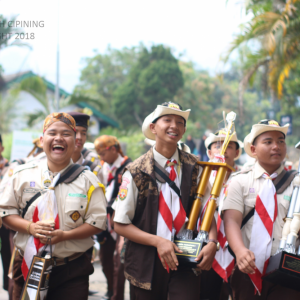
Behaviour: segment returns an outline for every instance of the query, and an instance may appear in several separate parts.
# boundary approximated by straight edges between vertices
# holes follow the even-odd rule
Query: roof
[[[23,80],[32,77],[37,76],[39,76],[31,71],[26,71],[28,72],[21,72],[16,74],[8,75],[2,75],[1,78],[5,85],[9,86],[15,83],[21,82]],[[119,128],[119,124],[114,120],[99,111],[92,106],[84,102],[75,103],[81,108],[85,108],[86,107],[92,110],[94,116],[99,119],[105,122],[109,125],[115,127]],[[44,78],[42,78],[44,82],[49,90],[55,91],[55,85],[49,81]],[[70,96],[70,93],[61,88],[59,90],[61,96],[66,96],[64,97]]]

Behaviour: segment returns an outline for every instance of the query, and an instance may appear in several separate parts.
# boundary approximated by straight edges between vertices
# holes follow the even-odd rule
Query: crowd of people
[[[50,251],[44,246],[51,242],[51,261],[53,265],[48,284],[47,299],[88,299],[88,295],[94,293],[89,288],[89,277],[93,272],[93,245],[96,238],[100,245],[99,255],[103,272],[107,281],[107,292],[101,299],[123,300],[125,280],[130,283],[130,300],[167,300],[186,299],[205,300],[299,299],[300,291],[263,279],[270,257],[277,252],[282,235],[282,230],[289,207],[297,172],[287,172],[282,165],[286,155],[286,137],[288,125],[282,126],[274,120],[264,120],[254,125],[242,144],[234,131],[227,145],[224,145],[229,133],[224,128],[203,137],[198,150],[191,136],[187,137],[185,145],[182,141],[190,111],[173,102],[166,102],[156,107],[144,120],[142,130],[150,149],[133,162],[124,154],[117,138],[113,136],[101,135],[94,140],[94,150],[85,148],[90,116],[78,112],[52,113],[45,119],[41,138],[34,141],[34,148],[28,157],[9,162],[1,156],[0,214],[3,225],[0,231],[2,243],[1,253],[4,273],[4,289],[8,291],[10,300],[33,299],[29,294],[24,296],[31,270],[33,255],[48,256]],[[215,162],[222,160],[231,171],[227,172],[218,198],[213,200],[217,204],[205,244],[196,255],[193,267],[179,263],[179,256],[185,254],[175,241],[185,230],[202,178],[204,167],[199,160],[198,153],[203,161]],[[206,211],[211,198],[210,192],[215,183],[218,170],[213,170],[209,177],[205,194],[201,199],[201,206],[196,225],[192,232],[194,240],[205,220]],[[235,164],[242,153],[243,146],[246,153],[256,161],[246,167]],[[4,150],[1,139],[0,154]],[[220,155],[220,149],[224,149],[224,155]]]

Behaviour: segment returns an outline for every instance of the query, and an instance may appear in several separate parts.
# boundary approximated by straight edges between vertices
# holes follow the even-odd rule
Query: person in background
[[[209,159],[207,155],[207,150],[205,146],[205,141],[207,137],[205,134],[202,137],[202,138],[200,142],[199,149],[198,153],[199,152],[201,162],[202,161],[208,161]]]
[[[185,144],[190,148],[191,153],[195,154],[194,153],[194,151],[196,147],[196,145],[191,135],[189,134],[187,137]]]
[[[120,255],[124,242],[124,237],[116,234],[111,227],[112,223],[110,221],[113,215],[112,205],[117,197],[122,180],[122,175],[125,168],[131,161],[131,159],[124,155],[119,142],[115,136],[103,135],[96,139],[94,143],[97,152],[103,162],[102,181],[106,188],[106,198],[108,202],[107,210],[108,226],[108,230],[104,231],[98,235],[98,240],[101,244],[100,249],[100,259],[102,264],[103,272],[107,280],[107,292],[101,299],[122,300],[124,299],[124,286],[125,282],[124,271],[124,265],[121,261]]]

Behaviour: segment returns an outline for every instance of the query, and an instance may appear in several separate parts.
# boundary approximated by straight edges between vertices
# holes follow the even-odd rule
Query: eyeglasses
[[[265,120],[261,120],[258,124],[269,125],[276,125],[281,127],[281,124],[278,122],[274,120],[268,119],[263,119]]]

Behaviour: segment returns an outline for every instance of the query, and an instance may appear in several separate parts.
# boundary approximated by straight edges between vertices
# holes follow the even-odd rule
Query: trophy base
[[[268,266],[266,271],[266,275],[262,278],[275,284],[281,285],[285,287],[300,291],[300,257],[296,255],[283,251],[276,254],[270,258]]]
[[[181,239],[177,239],[173,242],[176,244],[179,249],[183,251],[183,253],[176,253],[177,258],[179,263],[179,267],[183,267],[196,268],[196,266],[201,261],[195,261],[201,250],[206,244],[205,242],[197,241],[199,240]]]

